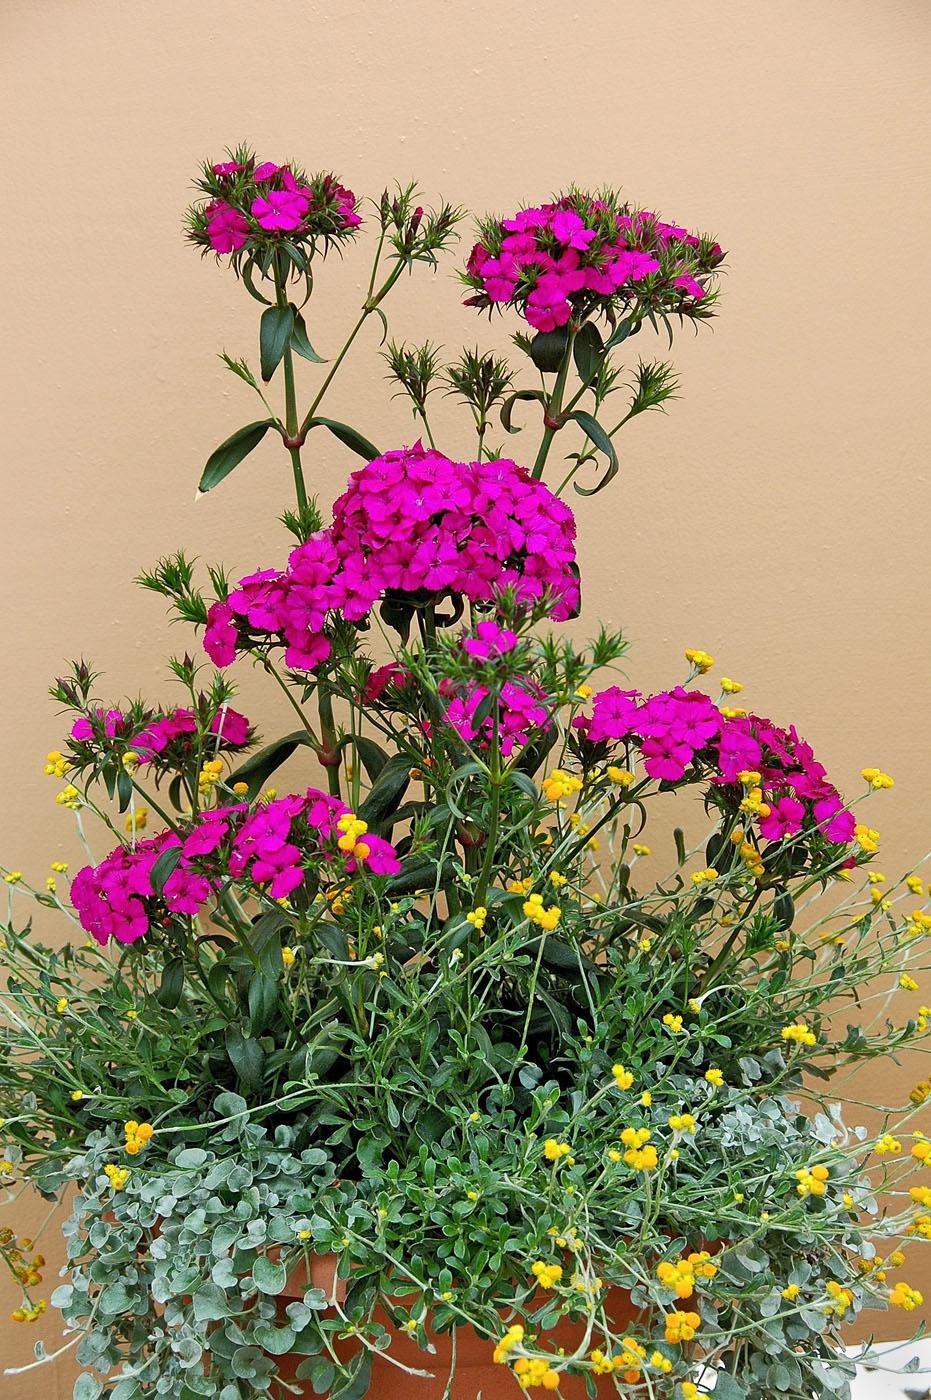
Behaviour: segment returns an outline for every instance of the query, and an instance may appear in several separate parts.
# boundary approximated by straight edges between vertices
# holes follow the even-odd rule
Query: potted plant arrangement
[[[918,1004],[931,922],[921,876],[878,873],[872,798],[893,780],[873,767],[846,801],[795,728],[738,706],[738,682],[709,680],[714,658],[693,648],[665,690],[635,688],[623,670],[625,639],[603,628],[579,646],[563,626],[581,609],[572,493],[595,494],[617,476],[619,430],[675,396],[675,370],[630,348],[714,312],[721,247],[605,191],[570,190],[539,206],[482,221],[462,275],[470,306],[515,316],[514,366],[478,348],[442,363],[437,347],[391,342],[384,303],[400,277],[451,252],[462,211],[420,207],[413,186],[382,195],[367,212],[334,176],[261,161],[244,147],[204,169],[186,227],[193,246],[218,257],[260,306],[258,362],[222,357],[261,408],[208,457],[199,487],[213,492],[265,437],[281,439],[284,490],[269,482],[270,519],[247,577],[171,554],[140,577],[200,639],[168,663],[174,698],[114,703],[80,660],[51,689],[68,718],[46,766],[90,851],[87,867],[34,881],[9,868],[0,996],[0,1181],[11,1202],[28,1186],[62,1207],[68,1266],[49,1299],[82,1366],[75,1400],[312,1395],[470,1400],[535,1392],[693,1399],[713,1385],[720,1400],[845,1396],[853,1365],[839,1347],[840,1327],[864,1307],[919,1308],[922,1296],[897,1274],[902,1238],[931,1239],[930,1143],[912,1123],[930,1086],[886,1110],[878,1132],[844,1122],[834,1080],[862,1059],[895,1054],[926,1035],[931,1010]],[[412,404],[419,441],[394,449],[326,413],[328,388],[357,341],[380,336],[389,374]],[[364,223],[374,251],[367,291],[342,348],[325,361],[310,340],[310,296],[329,249],[347,250]],[[23,1239],[14,1219],[0,1231],[0,1251],[20,1291],[12,1316],[33,1323],[46,1311],[41,1242]],[[290,733],[262,740],[235,704],[234,676],[253,666],[294,715]],[[343,495],[326,511],[312,497],[314,449],[356,458]],[[461,439],[435,441],[430,398],[438,389],[463,405]],[[72,940],[55,942],[55,914],[72,920]]]

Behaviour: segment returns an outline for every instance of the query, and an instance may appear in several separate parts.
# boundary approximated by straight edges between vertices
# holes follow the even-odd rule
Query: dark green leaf
[[[324,426],[340,441],[358,455],[369,461],[379,456],[379,449],[354,428],[336,420],[318,416],[310,419],[307,427]]]
[[[307,335],[306,326],[304,319],[300,311],[293,309],[293,328],[291,332],[291,345],[293,350],[308,361],[321,364],[326,362],[323,357],[319,356],[311,344]]]
[[[608,470],[594,488],[584,488],[575,483],[575,490],[581,495],[595,495],[610,482],[619,470],[619,463],[613,443],[605,428],[588,412],[577,409],[571,415],[572,419],[577,422],[589,439],[608,459]]]
[[[564,326],[549,332],[539,331],[533,338],[530,345],[530,355],[536,367],[543,373],[555,373],[559,370],[566,353],[568,342],[568,328]]]
[[[379,744],[365,736],[357,735],[350,741],[354,747],[363,766],[371,782],[376,780],[388,760],[388,754]]]
[[[185,958],[177,957],[170,960],[165,966],[159,988],[156,994],[156,1000],[163,1007],[167,1009],[173,1009],[177,1007],[180,1001],[183,988],[185,973]]]
[[[266,746],[251,757],[228,777],[228,785],[243,782],[248,784],[248,799],[254,798],[267,782],[268,778],[287,760],[299,745],[311,746],[310,736],[304,730],[294,732],[279,739]]]
[[[160,896],[163,892],[165,884],[176,868],[182,856],[182,848],[180,844],[168,848],[160,853],[150,872],[150,881],[153,893]]]
[[[402,754],[389,759],[382,768],[376,781],[358,811],[359,817],[373,827],[380,825],[397,809],[410,781],[410,757]]]
[[[294,325],[294,312],[290,306],[281,307],[273,306],[263,312],[260,324],[260,355],[262,380],[267,382],[271,379],[288,345]]]
[[[261,1087],[265,1057],[264,1052],[258,1042],[245,1036],[239,1028],[231,1026],[227,1028],[226,1041],[227,1054],[244,1088],[254,1091]]]
[[[604,345],[597,326],[589,320],[581,328],[574,338],[573,349],[575,364],[581,380],[586,383],[591,382],[597,375],[600,363],[604,355]]]
[[[278,982],[263,973],[255,973],[250,980],[248,991],[248,1004],[251,1035],[260,1036],[271,1019],[278,1001]],[[277,959],[280,966],[280,953]]]
[[[542,390],[519,390],[509,395],[503,402],[500,413],[501,423],[507,432],[512,434],[522,430],[518,427],[512,426],[512,414],[515,403],[519,401],[537,401],[545,405],[546,397]]]
[[[268,419],[249,424],[239,429],[223,442],[209,457],[201,475],[199,490],[204,494],[212,489],[236,468],[243,459],[253,451],[273,424],[273,420]]]

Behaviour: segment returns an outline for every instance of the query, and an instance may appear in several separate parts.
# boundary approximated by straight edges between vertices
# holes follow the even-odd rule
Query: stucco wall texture
[[[747,703],[798,726],[848,791],[865,763],[892,771],[898,784],[870,809],[883,834],[883,869],[897,873],[922,855],[930,839],[928,389],[931,367],[929,7],[923,0],[789,0],[767,5],[734,0],[633,8],[608,0],[528,6],[509,0],[269,0],[158,0],[4,0],[0,7],[0,108],[4,141],[2,446],[2,783],[0,861],[42,879],[52,859],[80,861],[81,852],[40,764],[64,733],[45,689],[66,658],[82,654],[106,675],[106,694],[170,695],[163,658],[185,643],[156,600],[130,583],[138,569],[178,546],[243,571],[281,559],[287,542],[274,517],[288,499],[288,462],[270,440],[214,494],[195,503],[196,474],[211,447],[254,414],[249,392],[221,367],[217,351],[256,356],[255,309],[231,275],[184,246],[179,227],[196,162],[246,138],[265,156],[336,169],[354,190],[372,196],[397,177],[480,211],[512,209],[570,182],[613,183],[663,215],[716,232],[729,254],[718,321],[676,342],[682,399],[627,430],[614,488],[577,506],[588,629],[600,618],[629,631],[633,683],[657,688],[681,677],[683,647],[703,646],[746,685]],[[397,338],[506,346],[510,324],[481,322],[463,305],[450,263],[402,285],[388,306]],[[372,329],[329,401],[330,410],[387,446],[415,437],[406,407],[389,399]],[[360,297],[367,251],[328,261],[311,310],[311,337],[325,355],[339,345]],[[313,440],[310,485],[326,505],[357,461],[331,438]],[[0,1400],[71,1394],[69,1358],[0,1384]],[[861,1073],[854,1092],[868,1102],[916,1081],[926,1062],[914,1057]],[[241,706],[271,735],[285,714],[246,669]],[[37,1330],[0,1322],[0,1353],[6,1366],[28,1362]],[[465,420],[439,404],[440,434],[451,452],[470,450]],[[931,1258],[913,1263],[908,1275],[931,1298]]]

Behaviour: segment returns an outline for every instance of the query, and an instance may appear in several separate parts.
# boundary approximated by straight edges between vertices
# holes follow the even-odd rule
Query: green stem
[[[558,418],[562,408],[563,397],[573,353],[573,342],[577,329],[570,324],[565,352],[557,376],[552,393],[545,406],[544,416],[551,423]],[[541,479],[548,454],[559,426],[545,426],[543,436],[532,471],[533,479]]]
[[[285,425],[288,438],[293,442],[298,436],[298,422],[294,374],[293,353],[289,343],[284,352],[283,360],[285,395]],[[298,511],[303,514],[307,505],[307,496],[301,461],[300,448],[289,445],[288,449],[291,460]],[[279,308],[284,309],[288,304],[282,275],[276,258],[275,271],[276,301]]]
[[[321,746],[320,757],[327,774],[329,795],[341,798],[339,764],[331,761],[337,756],[337,742],[332,699],[332,691],[327,680],[321,675],[318,679],[317,695],[320,724]]]

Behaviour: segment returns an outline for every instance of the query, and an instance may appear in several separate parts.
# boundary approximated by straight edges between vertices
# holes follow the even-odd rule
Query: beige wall
[[[196,473],[209,448],[253,414],[249,392],[219,366],[218,349],[255,356],[254,308],[229,276],[184,247],[178,230],[196,160],[246,137],[266,156],[334,167],[356,191],[374,196],[389,179],[417,176],[428,189],[479,210],[510,209],[569,181],[621,183],[634,200],[718,233],[730,256],[719,322],[675,349],[685,385],[680,403],[629,430],[614,491],[578,506],[588,626],[601,616],[630,630],[635,683],[659,687],[680,676],[685,645],[711,649],[763,712],[797,721],[843,787],[869,762],[893,771],[898,787],[875,805],[890,874],[921,855],[930,834],[928,476],[931,280],[928,263],[931,10],[923,0],[719,0],[680,5],[433,0],[199,0],[4,0],[0,7],[0,103],[4,135],[3,418],[3,794],[0,860],[42,879],[51,860],[80,857],[40,761],[64,732],[44,689],[64,658],[82,653],[108,675],[107,695],[169,693],[161,658],[184,643],[154,600],[130,585],[137,568],[178,545],[241,569],[281,561],[287,541],[273,519],[287,495],[287,465],[269,442],[221,490],[194,505]],[[488,336],[446,270],[399,290],[392,314],[394,334],[457,345]],[[384,446],[412,437],[407,411],[387,401],[370,337],[330,405]],[[324,354],[336,347],[360,287],[362,257],[327,266],[310,334]],[[355,461],[330,441],[314,441],[313,486],[328,502]],[[0,1352],[8,1363],[30,1357],[34,1330],[0,1324]],[[49,1372],[0,1385],[0,1400],[49,1395]],[[244,709],[261,709],[269,733],[279,713],[247,673]],[[468,450],[462,420],[443,415],[449,450]],[[879,1094],[882,1070],[861,1077],[862,1097]],[[931,1266],[911,1270],[931,1299]],[[919,1077],[914,1060],[898,1071],[903,1085]]]

